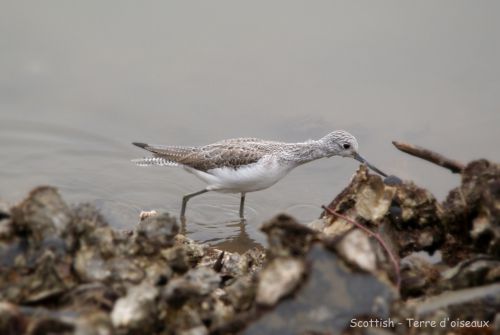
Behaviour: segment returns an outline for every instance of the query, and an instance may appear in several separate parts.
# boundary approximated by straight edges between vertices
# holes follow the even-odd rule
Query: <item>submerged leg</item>
[[[207,189],[203,189],[203,190],[189,194],[188,194],[183,197],[182,204],[181,213],[180,215],[181,219],[185,217],[185,213],[188,200],[191,198],[204,193],[208,192],[208,190]]]
[[[244,207],[245,197],[245,193],[242,192],[241,195],[240,205],[239,214],[241,219],[245,218],[244,217]]]

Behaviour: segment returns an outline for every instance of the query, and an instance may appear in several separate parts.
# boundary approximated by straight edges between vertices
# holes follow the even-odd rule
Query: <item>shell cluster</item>
[[[437,334],[446,334],[457,330],[463,324],[456,320],[475,320],[474,327],[483,327],[486,334],[500,331],[500,226],[499,219],[500,169],[498,165],[483,160],[470,163],[462,174],[462,185],[451,191],[445,203],[440,203],[427,191],[409,182],[396,182],[369,174],[365,166],[361,167],[345,190],[327,207],[381,234],[401,261],[401,286],[399,292],[395,284],[395,270],[380,244],[342,219],[325,214],[318,220],[305,225],[282,213],[261,227],[268,238],[267,250],[255,248],[240,254],[219,250],[193,241],[182,235],[175,219],[165,213],[143,212],[139,223],[130,231],[113,230],[92,205],[68,206],[54,187],[37,187],[22,202],[12,207],[0,202],[0,334],[203,334],[341,333],[351,329],[353,320],[361,326],[370,320],[394,320],[398,325],[383,329],[388,334],[430,332]],[[430,329],[417,329],[406,320],[438,321],[449,320],[444,326]]]

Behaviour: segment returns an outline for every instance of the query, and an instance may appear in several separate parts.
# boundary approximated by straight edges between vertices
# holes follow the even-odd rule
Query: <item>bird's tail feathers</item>
[[[143,157],[145,158],[133,159],[132,162],[139,166],[178,166],[179,164],[161,157]]]

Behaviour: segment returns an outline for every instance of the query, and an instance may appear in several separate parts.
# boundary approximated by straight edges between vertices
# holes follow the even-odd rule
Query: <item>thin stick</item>
[[[393,145],[398,149],[404,152],[409,154],[423,159],[440,166],[448,169],[454,173],[461,173],[464,169],[464,165],[457,161],[448,158],[440,154],[430,150],[417,146],[401,142],[393,141]]]
[[[338,217],[348,222],[367,233],[369,236],[373,237],[378,241],[389,256],[394,267],[396,276],[396,281],[397,289],[400,290],[401,278],[400,267],[395,255],[392,252],[388,246],[382,238],[378,233],[373,232],[359,223],[351,219],[346,216],[335,211],[323,205],[322,208],[328,213],[333,216]]]

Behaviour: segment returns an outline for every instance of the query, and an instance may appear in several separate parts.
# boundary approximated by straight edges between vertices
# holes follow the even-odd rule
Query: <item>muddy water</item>
[[[495,16],[500,7],[498,2],[475,3],[450,1],[403,4],[395,1],[391,7],[381,7],[374,3],[296,3],[288,1],[268,3],[206,2],[194,6],[182,1],[148,5],[120,1],[113,4],[88,1],[77,4],[64,1],[51,7],[41,3],[4,5],[0,15],[0,198],[10,202],[18,201],[36,184],[56,185],[70,202],[90,201],[97,205],[115,227],[128,228],[135,224],[140,210],[159,209],[178,214],[182,195],[204,188],[202,183],[178,168],[138,168],[129,161],[145,154],[129,144],[134,141],[181,145],[201,145],[225,138],[248,136],[291,141],[320,137],[334,129],[347,129],[358,137],[361,154],[383,170],[425,186],[442,199],[459,178],[442,169],[397,152],[389,142],[394,139],[422,145],[462,161],[483,157],[499,161],[500,94],[500,23]],[[270,189],[247,195],[247,223],[237,222],[238,195],[205,194],[189,202],[187,228],[190,237],[232,250],[244,250],[263,241],[258,225],[283,210],[305,222],[318,217],[320,205],[328,202],[347,184],[358,163],[347,159],[335,158],[303,165]]]

